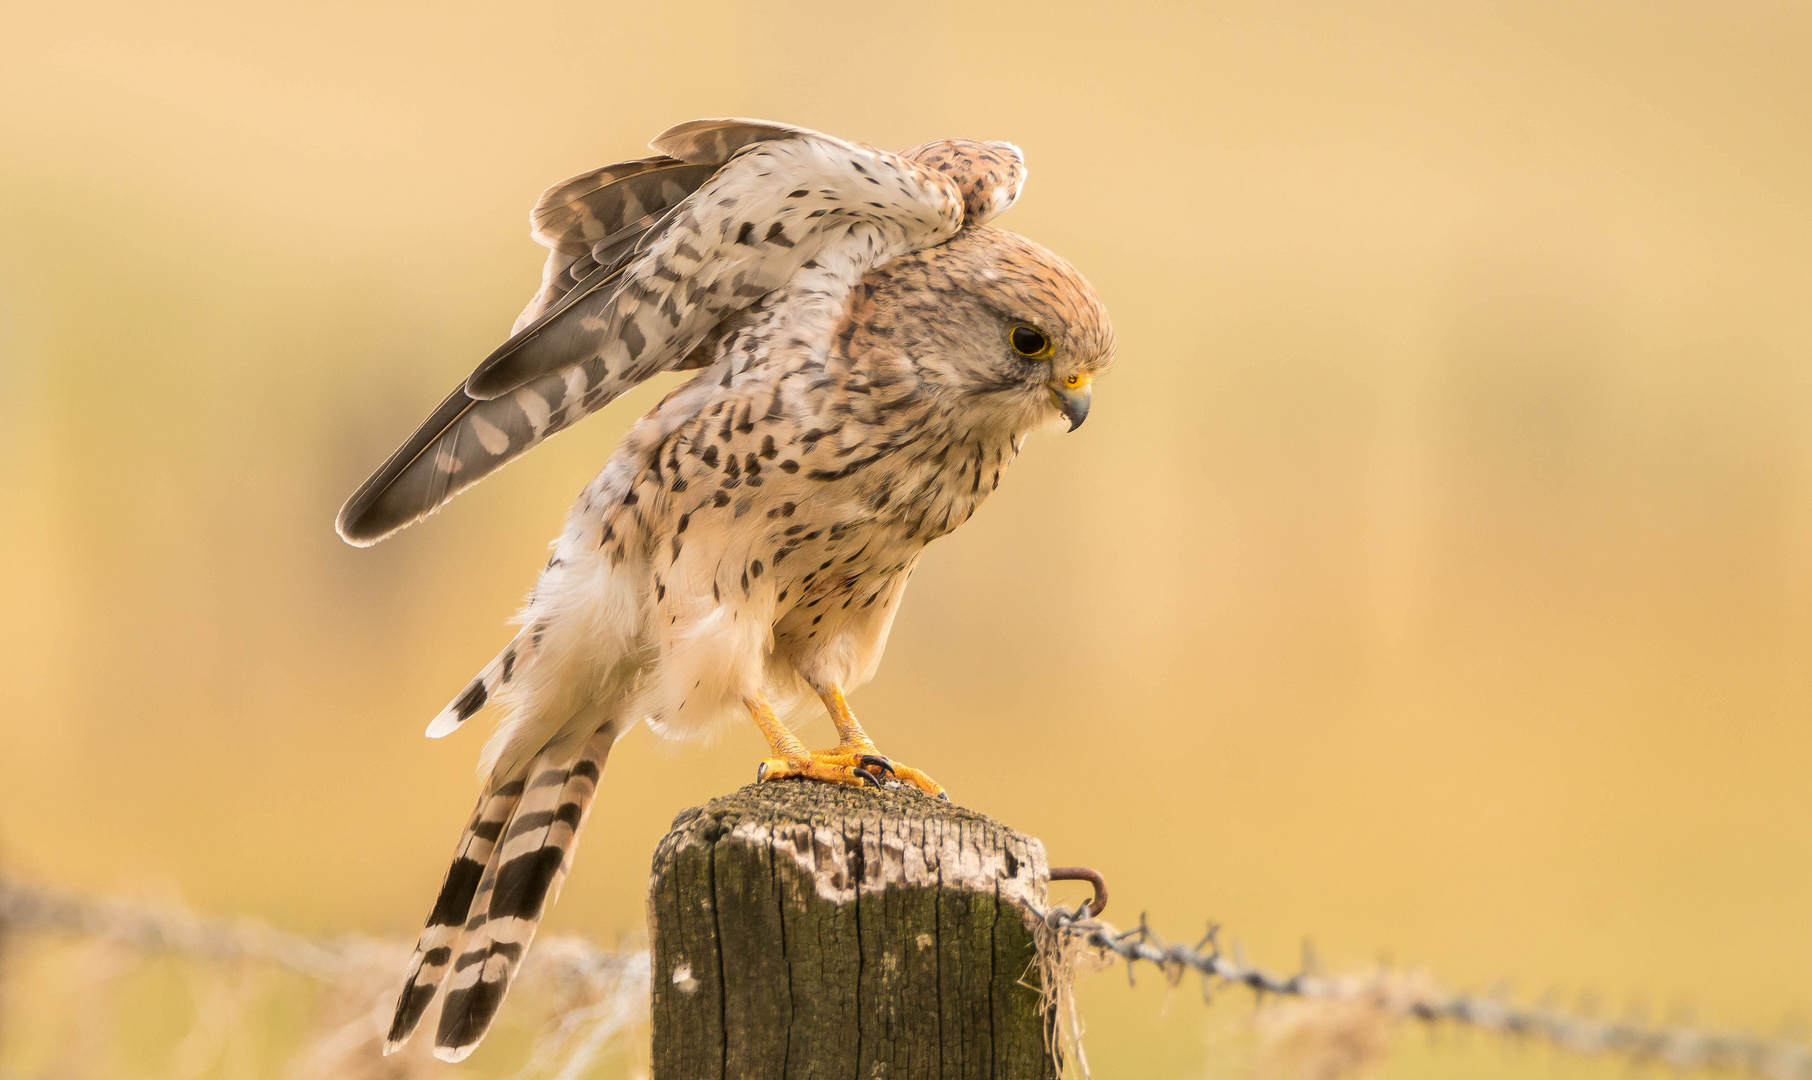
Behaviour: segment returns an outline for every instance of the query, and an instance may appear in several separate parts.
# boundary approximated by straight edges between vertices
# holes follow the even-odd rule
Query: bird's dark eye
[[[1017,325],[1010,331],[1010,342],[1014,350],[1022,356],[1031,359],[1047,359],[1053,352],[1051,344],[1044,334],[1029,326]]]

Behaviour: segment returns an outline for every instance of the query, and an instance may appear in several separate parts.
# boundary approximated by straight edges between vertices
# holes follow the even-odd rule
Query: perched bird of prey
[[[1026,169],[1012,143],[944,139],[895,154],[784,124],[730,118],[680,124],[652,141],[658,156],[603,167],[551,187],[531,212],[533,237],[550,249],[542,284],[512,331],[342,509],[336,527],[349,543],[368,546],[436,510],[459,491],[660,371],[697,371],[636,424],[577,501],[520,618],[521,632],[427,728],[445,736],[493,700],[508,710],[481,757],[482,791],[412,959],[386,1044],[396,1050],[441,995],[436,1055],[460,1061],[484,1036],[544,910],[558,892],[612,745],[639,720],[674,740],[698,736],[747,715],[772,748],[757,778],[794,777],[852,785],[901,782],[942,794],[926,774],[880,755],[843,696],[874,673],[908,578],[927,543],[959,527],[994,489],[1031,429],[1062,419],[1073,429],[1088,415],[1092,382],[1113,356],[1113,329],[1094,290],[1067,262],[1024,238],[985,225],[1019,196]],[[806,750],[774,711],[816,696],[826,707],[841,739],[829,750]]]

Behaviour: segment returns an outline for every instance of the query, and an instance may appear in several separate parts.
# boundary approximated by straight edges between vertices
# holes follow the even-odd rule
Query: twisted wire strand
[[[202,916],[175,908],[112,898],[88,897],[0,876],[0,932],[11,930],[70,934],[112,941],[137,951],[179,953],[217,961],[251,961],[272,964],[318,980],[332,980],[365,966],[374,950],[393,948],[398,943],[365,937],[314,938],[287,932],[253,920],[231,920]],[[619,974],[634,968],[647,950],[605,948],[578,936],[548,938],[538,950],[540,975],[589,979]]]
[[[351,955],[360,940],[323,941],[292,934],[252,921],[232,921],[198,916],[172,908],[163,908],[112,898],[92,898],[0,877],[0,930],[26,930],[44,933],[64,933],[110,940],[139,951],[182,953],[217,960],[252,960],[274,964],[318,979],[334,978],[354,962]]]
[[[1256,994],[1308,1000],[1368,1001],[1391,1015],[1432,1024],[1456,1024],[1514,1038],[1536,1039],[1569,1051],[1665,1063],[1683,1069],[1708,1069],[1772,1080],[1812,1080],[1812,1049],[1789,1039],[1591,1018],[1540,1005],[1521,1006],[1493,997],[1448,992],[1386,975],[1325,975],[1307,955],[1302,970],[1281,976],[1224,951],[1216,924],[1193,946],[1161,938],[1142,913],[1138,926],[1126,930],[1087,915],[1087,909],[1059,907],[1033,911],[1061,939],[1126,965],[1130,979],[1140,963],[1152,965],[1174,986],[1193,972],[1201,979],[1204,998],[1222,987],[1242,987]],[[0,929],[96,937],[148,952],[173,952],[216,960],[265,962],[327,982],[369,963],[371,952],[394,943],[359,937],[320,939],[285,932],[255,921],[210,918],[175,909],[110,898],[93,898],[0,877]],[[616,975],[645,986],[649,956],[646,949],[606,948],[579,937],[552,938],[537,950],[541,976],[588,981]]]
[[[1238,986],[1262,995],[1308,999],[1370,1001],[1390,1014],[1432,1024],[1452,1023],[1509,1037],[1534,1039],[1581,1054],[1615,1054],[1637,1061],[1659,1061],[1681,1069],[1701,1069],[1738,1073],[1769,1080],[1812,1080],[1812,1049],[1790,1039],[1703,1030],[1685,1026],[1653,1026],[1630,1020],[1600,1020],[1543,1006],[1519,1006],[1497,998],[1442,991],[1383,974],[1366,976],[1331,976],[1318,973],[1306,947],[1304,969],[1286,977],[1249,964],[1221,949],[1219,925],[1211,924],[1197,944],[1167,943],[1150,925],[1142,912],[1138,926],[1124,931],[1106,921],[1087,917],[1086,906],[1074,910],[1060,906],[1037,913],[1054,932],[1102,956],[1125,962],[1130,979],[1138,963],[1152,964],[1174,986],[1192,972],[1200,977],[1205,1000],[1217,987]]]

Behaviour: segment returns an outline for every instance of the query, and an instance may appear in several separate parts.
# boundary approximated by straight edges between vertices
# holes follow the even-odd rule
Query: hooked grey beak
[[[1092,396],[1091,376],[1079,373],[1064,380],[1053,380],[1050,384],[1056,406],[1069,421],[1069,430],[1073,431],[1082,425],[1088,414]]]

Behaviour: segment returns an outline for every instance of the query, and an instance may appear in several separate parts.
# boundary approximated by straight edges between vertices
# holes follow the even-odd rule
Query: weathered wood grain
[[[653,1080],[860,1078],[864,1080],[1049,1080],[1059,1073],[1039,1004],[1039,977],[1027,902],[1043,906],[1047,879],[1043,845],[981,815],[908,789],[852,789],[808,782],[783,781],[749,787],[681,814],[657,850],[648,898],[653,954]]]

